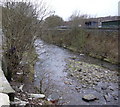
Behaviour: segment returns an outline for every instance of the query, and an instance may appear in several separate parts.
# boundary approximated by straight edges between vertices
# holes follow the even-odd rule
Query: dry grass
[[[118,63],[118,32],[116,31],[105,31],[107,30],[102,31],[95,29],[97,30],[91,30],[77,29],[74,29],[70,30],[63,30],[61,31],[57,30],[53,30],[45,32],[41,38],[46,41],[50,43],[52,43],[60,46],[65,47],[74,51],[79,52],[85,53],[90,55],[90,56],[99,58],[106,61],[114,63]]]

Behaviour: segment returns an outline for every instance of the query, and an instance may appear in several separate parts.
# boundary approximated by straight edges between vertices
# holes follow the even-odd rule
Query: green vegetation
[[[62,18],[56,15],[50,15],[52,16],[47,17],[44,22],[44,27],[47,28],[54,28],[63,24],[63,22],[64,22]]]

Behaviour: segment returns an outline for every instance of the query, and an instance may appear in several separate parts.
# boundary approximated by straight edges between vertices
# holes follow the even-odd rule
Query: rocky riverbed
[[[38,54],[38,58],[39,58],[35,66],[36,73],[35,74],[35,79],[34,84],[35,82],[36,87],[40,88],[42,91],[46,96],[48,100],[52,101],[56,101],[58,105],[117,105],[118,103],[118,93],[119,89],[118,84],[118,80],[119,74],[117,70],[117,66],[100,60],[89,57],[83,54],[77,54],[60,47],[48,44],[40,40],[37,40],[35,44],[36,44],[36,50]]]
[[[118,82],[119,73],[115,70],[110,70],[107,68],[102,67],[94,64],[90,64],[85,62],[83,62],[79,59],[81,58],[75,57],[74,57],[68,60],[68,62],[66,72],[68,73],[67,77],[77,81],[80,85],[75,89],[79,92],[83,91],[88,93],[88,99],[86,94],[83,98],[83,99],[87,101],[94,100],[98,99],[97,100],[99,101],[102,97],[106,100],[105,104],[116,104],[118,100],[118,92],[119,88],[118,84],[119,80]],[[93,96],[96,92],[97,93],[97,97]],[[91,92],[88,91],[91,90],[93,94],[89,95]]]
[[[83,86],[87,88],[96,86],[97,85],[101,82],[104,83],[113,83],[117,84],[118,83],[118,79],[119,73],[115,70],[110,70],[106,68],[93,64],[91,64],[84,62],[80,61],[80,59],[76,59],[78,58],[74,59],[69,59],[68,62],[68,69],[65,70],[68,72],[69,76],[74,78],[80,82],[82,85],[83,83]]]

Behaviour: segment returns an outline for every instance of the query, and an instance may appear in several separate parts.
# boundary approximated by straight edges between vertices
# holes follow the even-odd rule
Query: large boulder
[[[86,94],[88,95],[84,95],[82,99],[86,101],[93,101],[98,99],[95,95],[91,94]]]

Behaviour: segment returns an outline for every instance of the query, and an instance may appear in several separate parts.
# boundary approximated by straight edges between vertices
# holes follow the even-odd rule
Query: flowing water
[[[118,101],[114,101],[106,102],[104,98],[101,93],[95,90],[91,89],[82,89],[80,90],[82,91],[78,92],[75,87],[77,87],[81,85],[81,84],[74,80],[75,79],[68,78],[67,73],[65,71],[67,63],[67,60],[74,57],[79,57],[80,60],[88,63],[95,64],[108,68],[112,70],[116,70],[117,68],[117,66],[100,60],[83,55],[79,55],[69,51],[65,49],[54,45],[48,44],[43,41],[38,39],[35,43],[37,54],[38,52],[38,61],[36,62],[35,69],[35,87],[36,85],[39,89],[40,85],[42,88],[42,90],[46,95],[48,99],[54,99],[52,100],[58,99],[60,99],[59,100],[58,104],[71,105],[93,105],[112,104],[116,104],[117,102]],[[90,102],[86,102],[82,100],[82,96],[88,93],[92,93],[100,98],[98,100]],[[111,84],[116,91],[113,92],[117,94],[117,84]],[[100,84],[99,86],[103,83],[98,83]]]

